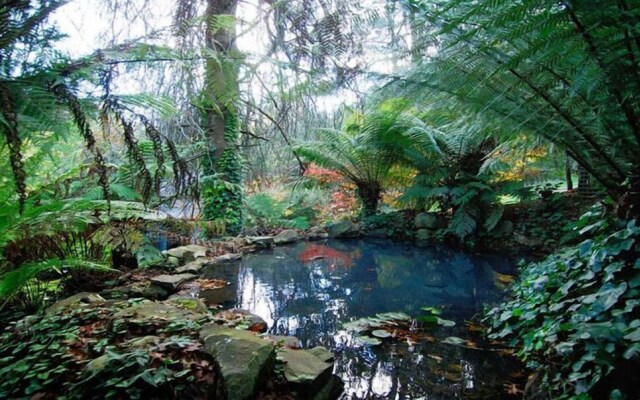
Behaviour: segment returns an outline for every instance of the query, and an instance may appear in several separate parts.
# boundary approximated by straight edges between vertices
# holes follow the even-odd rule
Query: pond
[[[513,263],[504,258],[469,254],[443,247],[424,248],[376,240],[330,241],[324,243],[300,243],[247,255],[241,262],[210,267],[203,272],[206,278],[224,279],[232,283],[224,289],[201,292],[208,303],[249,310],[266,320],[271,334],[297,336],[305,347],[321,345],[331,349],[337,355],[334,371],[345,383],[343,399],[383,398],[387,399],[416,398],[440,399],[461,398],[507,398],[510,378],[519,378],[515,362],[506,352],[491,348],[472,332],[478,326],[465,322],[482,312],[484,305],[497,302],[504,293],[503,275],[515,273]],[[341,326],[346,322],[384,312],[403,312],[414,317],[423,313],[420,309],[426,306],[442,309],[442,317],[455,322],[456,326],[421,329],[421,341],[386,341],[380,346],[365,345],[357,339],[358,335]],[[455,344],[443,343],[442,339],[454,336],[463,340]]]

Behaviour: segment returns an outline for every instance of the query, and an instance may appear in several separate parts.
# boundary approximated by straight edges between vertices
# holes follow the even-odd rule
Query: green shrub
[[[567,248],[539,262],[531,263],[522,269],[520,278],[513,288],[512,299],[488,313],[491,323],[490,338],[506,340],[519,349],[519,354],[531,368],[541,371],[538,389],[546,392],[550,397],[579,399],[598,398],[638,398],[639,388],[636,373],[640,359],[640,245],[640,228],[632,221],[612,234],[601,234],[574,247]],[[601,220],[582,229],[582,233],[601,231],[607,224]]]

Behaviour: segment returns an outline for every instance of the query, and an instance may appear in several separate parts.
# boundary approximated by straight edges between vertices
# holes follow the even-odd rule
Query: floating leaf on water
[[[463,339],[458,337],[452,336],[450,337],[448,337],[443,340],[442,339],[442,343],[457,345],[463,345],[467,342]]]
[[[427,312],[434,315],[441,315],[443,311],[435,307],[421,307],[420,310]]]
[[[356,338],[360,343],[374,346],[382,344],[382,341],[379,339],[366,336],[360,336]]]
[[[410,316],[404,313],[400,312],[388,312],[386,313],[382,313],[376,314],[376,318],[380,320],[393,321],[393,320],[406,321],[410,320],[411,318]]]
[[[442,326],[447,327],[451,327],[455,326],[455,322],[453,321],[440,318],[437,318],[437,323]]]
[[[421,315],[416,318],[419,322],[424,323],[430,324],[437,323],[439,318],[433,315]]]
[[[374,330],[373,332],[372,330],[372,335],[379,338],[389,338],[391,335],[388,331],[384,330]]]
[[[365,320],[360,319],[354,321],[348,322],[343,324],[342,327],[347,330],[350,330],[358,332],[363,332],[369,330],[369,326]]]

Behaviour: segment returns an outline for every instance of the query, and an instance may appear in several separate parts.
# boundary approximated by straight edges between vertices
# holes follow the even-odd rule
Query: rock
[[[246,310],[238,309],[229,309],[216,314],[216,319],[228,326],[237,328],[242,327],[246,327],[246,329],[253,332],[262,333],[266,332],[268,328],[266,321],[260,317]]]
[[[270,236],[258,236],[256,237],[247,237],[246,240],[246,244],[251,245],[256,245],[260,247],[270,247],[274,242],[274,238]]]
[[[217,264],[240,260],[242,258],[242,254],[240,253],[228,253],[223,255],[219,256],[213,258],[213,263]]]
[[[334,355],[331,351],[324,347],[320,346],[317,346],[313,348],[308,350],[307,351],[311,353],[317,357],[324,362],[333,363],[334,359]]]
[[[512,221],[508,220],[503,220],[499,222],[494,231],[495,234],[499,236],[508,236],[512,234],[514,230],[514,225]]]
[[[283,347],[293,349],[301,349],[302,345],[299,339],[293,336],[268,335],[264,335],[266,336],[262,336],[264,340],[266,340],[271,343],[277,347]]]
[[[320,227],[315,226],[311,228],[310,228],[307,233],[307,239],[311,241],[317,240],[321,240],[325,239],[329,237],[329,235],[324,229]]]
[[[289,243],[293,243],[302,239],[299,233],[295,230],[291,229],[288,229],[283,231],[277,235],[273,238],[274,244],[279,245],[287,244]]]
[[[514,235],[514,240],[519,244],[527,247],[536,248],[542,247],[543,243],[542,239],[536,238],[529,238],[523,235],[516,233]]]
[[[191,311],[197,313],[205,314],[209,312],[209,311],[203,300],[198,298],[177,297],[171,298],[164,303],[173,305],[179,308]]]
[[[360,234],[359,225],[349,221],[341,221],[329,226],[329,230],[328,235],[332,238],[347,238],[358,237]]]
[[[192,261],[198,258],[202,257],[206,257],[207,248],[203,246],[195,245],[187,245],[178,247],[168,250],[161,252],[165,255],[171,257],[175,257],[181,260],[187,261]]]
[[[125,346],[132,349],[136,349],[149,347],[152,345],[158,344],[162,339],[158,336],[149,335],[147,336],[134,338],[126,342]]]
[[[325,361],[328,359],[332,360],[333,356],[327,357],[328,350],[324,349],[298,350],[284,348],[278,352],[277,359],[284,363],[283,370],[285,378],[292,388],[307,398],[315,394],[331,379],[333,366],[333,361]]]
[[[229,400],[241,400],[254,398],[259,388],[264,385],[273,369],[275,357],[275,347],[268,342],[247,331],[238,330],[215,324],[205,324],[200,331],[200,336],[204,343],[204,351],[216,359]]]
[[[166,262],[169,267],[178,267],[180,264],[180,259],[176,257],[172,256],[168,255],[170,256],[167,256]]]
[[[377,228],[379,229],[374,229],[366,231],[364,234],[369,237],[378,238],[385,238],[389,236],[387,232],[387,229],[381,228]]]
[[[84,366],[85,370],[92,373],[96,373],[101,371],[105,369],[107,365],[109,360],[109,356],[105,354],[98,357],[92,360],[87,364]]]
[[[185,274],[167,275],[160,275],[155,277],[151,279],[151,283],[167,289],[174,290],[180,285],[185,282],[196,278],[198,276],[193,274],[183,273]]]
[[[199,258],[195,260],[190,262],[189,262],[183,266],[175,269],[175,272],[179,274],[183,274],[187,273],[192,274],[197,274],[206,266],[213,263],[213,260],[205,258]]]
[[[415,228],[420,229],[431,229],[433,230],[438,228],[438,219],[434,214],[430,213],[423,212],[416,215],[414,219],[414,224]]]
[[[63,309],[68,308],[75,308],[80,305],[87,304],[100,303],[105,302],[105,299],[96,293],[82,292],[75,295],[69,297],[65,299],[59,301],[50,306],[45,312],[47,315],[55,313]]]
[[[416,232],[416,240],[419,241],[429,241],[433,239],[433,231],[428,229],[418,229]]]
[[[172,304],[168,302],[145,301],[121,310],[114,314],[114,318],[129,321],[135,320],[139,321],[154,320],[159,320],[166,321],[167,323],[175,321],[194,321],[200,319],[209,314],[207,310],[192,310],[177,304]]]
[[[147,282],[145,283],[135,283],[110,289],[103,292],[105,296],[112,298],[122,298],[126,299],[140,297],[152,300],[162,300],[168,298],[169,292],[164,288]]]

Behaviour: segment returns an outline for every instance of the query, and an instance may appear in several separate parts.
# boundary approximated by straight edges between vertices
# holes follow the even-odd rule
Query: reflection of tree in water
[[[461,321],[475,313],[484,301],[497,299],[492,262],[445,248],[420,249],[377,242],[330,242],[325,245],[301,243],[246,256],[239,267],[227,267],[226,273],[236,273],[234,289],[237,296],[235,306],[247,309],[263,317],[269,324],[270,333],[297,336],[306,348],[324,344],[338,353],[335,373],[345,379],[347,392],[355,398],[388,398],[427,395],[432,396],[449,391],[441,398],[450,398],[452,393],[461,393],[470,384],[475,392],[485,382],[492,382],[499,374],[494,367],[485,364],[497,362],[481,352],[474,354],[453,346],[430,343],[417,346],[412,353],[406,343],[387,344],[376,349],[356,345],[352,333],[340,329],[340,324],[356,317],[370,316],[380,312],[405,311],[415,316],[419,307],[427,305],[445,307],[446,317]],[[456,364],[459,380],[454,383],[445,380],[448,366]],[[447,335],[465,335],[461,323],[453,332],[449,329]],[[321,251],[324,258],[310,257]]]

